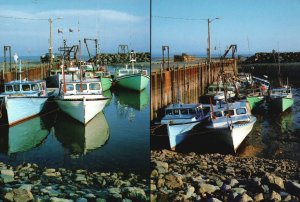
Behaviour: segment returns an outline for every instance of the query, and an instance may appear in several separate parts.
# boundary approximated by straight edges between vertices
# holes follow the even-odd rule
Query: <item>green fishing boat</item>
[[[111,74],[110,72],[106,70],[106,68],[102,66],[96,69],[100,69],[96,71],[95,72],[96,67],[95,69],[91,64],[84,64],[86,65],[82,65],[82,67],[85,72],[85,78],[99,78],[101,82],[102,90],[105,91],[109,90],[110,89],[112,85],[112,81]]]
[[[270,91],[270,95],[268,100],[269,106],[270,108],[275,110],[278,111],[283,112],[290,108],[291,108],[294,103],[293,97],[292,94],[291,87],[286,86],[282,88],[275,88],[271,90]]]
[[[250,109],[252,110],[262,103],[264,98],[265,97],[261,96],[249,95],[251,96],[247,96],[246,99],[248,101],[250,105]]]
[[[111,88],[112,84],[112,80],[110,72],[96,71],[95,73],[95,77],[100,78],[101,83],[102,87],[102,90],[105,91],[109,90]]]
[[[136,62],[136,56],[134,51],[131,51],[130,56],[130,60],[132,64],[132,66],[130,69],[126,64],[126,67],[124,68],[117,69],[115,73],[114,77],[116,84],[124,88],[125,88],[137,91],[141,91],[146,88],[150,80],[150,76],[147,74],[147,70],[140,68],[142,69],[136,69],[134,66],[134,62]]]

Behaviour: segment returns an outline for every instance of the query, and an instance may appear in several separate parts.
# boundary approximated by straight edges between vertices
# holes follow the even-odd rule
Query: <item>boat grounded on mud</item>
[[[143,69],[135,69],[134,64],[135,61],[136,63],[136,56],[134,51],[131,51],[130,56],[130,62],[132,62],[132,67],[130,68],[127,67],[127,64],[125,68],[123,68],[117,69],[114,76],[114,79],[117,84],[118,85],[122,87],[137,91],[141,91],[146,88],[149,82],[150,78],[148,74],[147,75],[147,70]]]
[[[246,137],[251,131],[256,121],[256,117],[252,116],[248,110],[246,102],[236,102],[232,103],[228,103],[226,104],[220,103],[214,106],[211,106],[211,110],[210,123],[207,128],[217,131],[222,135],[221,138],[223,140],[228,144],[230,148],[236,151],[240,145]]]
[[[101,82],[97,79],[88,79],[90,80],[78,81],[62,81],[60,86],[59,95],[55,100],[61,110],[73,118],[82,123],[86,124],[94,117],[104,108],[106,103],[110,98],[106,97],[102,95],[102,91]]]
[[[177,145],[181,143],[186,139],[188,135],[187,132],[191,130],[198,124],[202,122],[208,118],[209,116],[209,109],[210,109],[209,105],[195,104],[170,104],[165,110],[165,116],[161,119],[161,124],[166,124],[167,126],[168,136],[169,138],[170,148],[174,150]]]

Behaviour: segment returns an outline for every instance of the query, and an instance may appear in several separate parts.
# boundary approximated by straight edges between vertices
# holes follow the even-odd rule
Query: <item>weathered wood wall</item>
[[[151,121],[157,118],[162,116],[164,107],[171,103],[176,103],[179,98],[182,103],[198,103],[200,95],[204,94],[205,89],[209,84],[209,75],[211,82],[216,81],[217,77],[222,66],[222,62],[213,62],[211,65],[211,74],[209,74],[208,69],[208,65],[205,63],[200,63],[195,65],[185,66],[173,66],[163,72],[162,68],[160,71],[151,73]],[[224,70],[226,73],[237,74],[236,60],[230,59],[223,61]]]

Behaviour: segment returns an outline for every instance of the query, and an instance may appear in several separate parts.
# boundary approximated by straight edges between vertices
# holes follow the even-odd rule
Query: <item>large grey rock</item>
[[[14,180],[14,171],[7,169],[3,169],[1,170],[1,174],[0,176],[1,180],[5,183],[13,182]]]
[[[15,202],[25,202],[33,200],[33,196],[31,192],[27,190],[23,189],[14,189],[10,191],[5,194],[4,199],[8,201]]]
[[[160,161],[153,161],[154,164],[159,173],[164,173],[168,171],[168,163]]]
[[[123,195],[128,198],[131,199],[139,201],[145,201],[146,199],[146,195],[144,190],[140,188],[136,187],[127,187],[122,190],[123,191]]]
[[[281,178],[275,175],[271,174],[266,174],[266,179],[269,184],[278,189],[284,189],[284,180]]]
[[[204,193],[208,193],[210,194],[216,191],[217,190],[219,190],[219,187],[209,184],[203,183],[201,185],[200,183],[199,193],[203,194]]]
[[[183,186],[183,182],[182,177],[180,174],[174,173],[173,174],[169,174],[165,176],[165,183],[167,187],[171,189],[178,188],[182,187]]]

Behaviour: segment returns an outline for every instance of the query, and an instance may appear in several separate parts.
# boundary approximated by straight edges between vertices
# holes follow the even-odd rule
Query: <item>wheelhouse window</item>
[[[7,92],[12,92],[13,90],[13,86],[9,85],[6,85],[5,90]]]
[[[30,91],[30,85],[28,84],[23,84],[22,86],[22,90],[25,91]]]
[[[173,112],[174,115],[179,115],[179,109],[174,109]]]
[[[228,110],[224,111],[224,113],[225,117],[227,115],[231,115],[229,116],[234,115],[234,110]]]
[[[246,109],[244,108],[240,108],[236,110],[237,115],[246,114]]]
[[[165,113],[167,115],[172,115],[172,110],[171,109],[167,109]]]
[[[20,91],[20,85],[15,85],[13,86],[14,90],[15,91]]]
[[[79,91],[80,90],[80,86],[82,85],[82,90],[87,90],[87,84],[80,84],[76,84],[76,90]]]
[[[188,115],[189,114],[189,110],[187,109],[181,109],[180,111],[182,115]]]
[[[73,91],[74,89],[74,85],[72,84],[66,84],[66,87],[67,91]]]
[[[89,89],[92,90],[100,90],[100,84],[98,83],[90,83],[89,85]]]
[[[214,111],[214,116],[217,117],[222,117],[223,116],[221,111],[216,111],[215,113]]]
[[[39,88],[38,84],[32,84],[32,86],[31,86],[33,91],[38,91],[39,89]]]
[[[196,109],[189,109],[189,114],[196,114]]]

